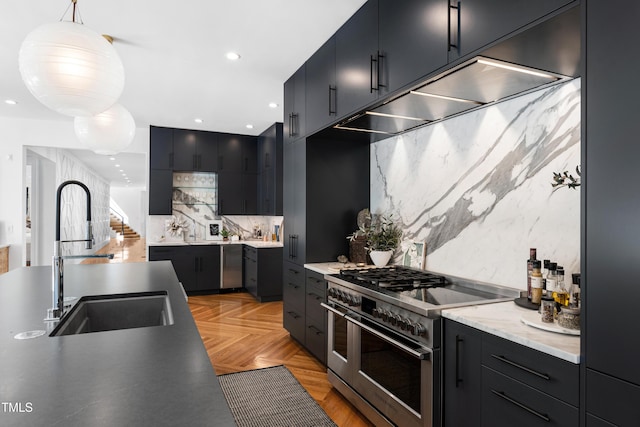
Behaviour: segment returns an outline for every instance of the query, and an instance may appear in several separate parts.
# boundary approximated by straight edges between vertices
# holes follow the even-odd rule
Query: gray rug
[[[323,410],[284,365],[274,367],[247,371],[217,376],[236,422],[240,427],[249,426],[253,427],[280,426],[336,426]]]

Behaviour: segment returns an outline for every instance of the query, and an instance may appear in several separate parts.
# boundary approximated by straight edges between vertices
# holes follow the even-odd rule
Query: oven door
[[[350,360],[355,356],[354,349],[349,346],[349,343],[353,342],[353,331],[348,322],[346,316],[347,310],[344,308],[331,302],[320,304],[327,310],[328,316],[328,325],[327,362],[327,367],[349,384],[352,382],[354,369],[350,367]]]
[[[349,313],[345,317],[353,329],[353,344],[356,355],[351,362],[355,364],[353,388],[394,423],[403,426],[434,426],[439,424],[439,395],[437,386],[439,379],[439,350],[433,350],[364,317]]]

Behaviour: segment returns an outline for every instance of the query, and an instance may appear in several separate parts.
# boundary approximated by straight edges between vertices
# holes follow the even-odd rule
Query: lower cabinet
[[[149,246],[149,261],[166,260],[171,261],[179,281],[180,281],[187,292],[192,292],[219,291],[220,287],[220,247],[215,245],[191,246],[187,245],[179,245],[175,246]]]
[[[547,354],[446,319],[444,323],[443,360],[444,426],[513,426],[516,419],[518,426],[579,426],[579,365],[568,362]]]
[[[252,294],[254,298],[260,302],[277,301],[282,299],[282,248],[256,248],[245,245],[243,247],[243,285],[248,292]]]
[[[326,311],[320,306],[320,302],[326,302],[326,290],[327,284],[322,274],[306,269],[294,263],[284,262],[283,280],[283,324],[293,338],[301,344],[322,363],[326,365],[327,341],[326,329],[327,319]]]
[[[602,373],[588,368],[586,372],[585,387],[586,391],[587,427],[606,426],[616,425],[621,426],[637,426],[640,422],[640,387],[634,384]]]

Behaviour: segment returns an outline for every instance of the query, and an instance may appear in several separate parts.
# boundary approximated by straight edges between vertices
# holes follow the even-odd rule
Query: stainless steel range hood
[[[579,8],[574,8],[489,48],[481,54],[429,78],[406,91],[381,104],[359,113],[335,125],[336,129],[352,130],[370,133],[373,140],[384,138],[458,114],[524,93],[571,79],[579,75],[580,63],[580,27]]]

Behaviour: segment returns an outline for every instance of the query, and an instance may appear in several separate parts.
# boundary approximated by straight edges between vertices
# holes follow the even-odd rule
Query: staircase
[[[111,212],[110,217],[110,227],[118,234],[123,234],[124,239],[140,239],[140,235],[134,230],[126,224],[123,224],[121,220],[113,214]]]

